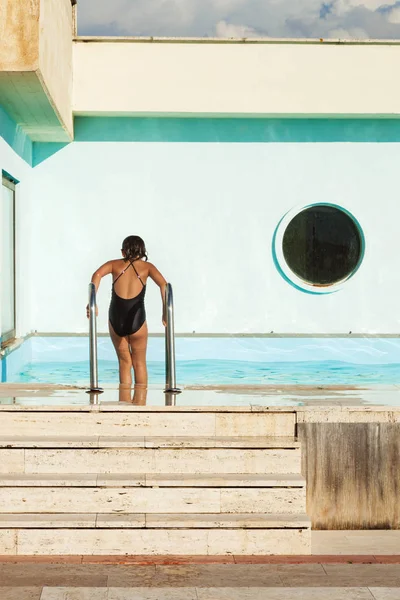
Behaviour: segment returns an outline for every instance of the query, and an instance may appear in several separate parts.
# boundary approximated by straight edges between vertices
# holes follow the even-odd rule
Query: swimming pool
[[[343,385],[400,384],[400,337],[375,338],[371,337],[357,338],[221,337],[193,337],[176,338],[177,378],[180,385],[250,385],[254,384]],[[1,361],[2,382],[19,383],[46,383],[87,385],[89,378],[88,341],[87,337],[46,337],[32,336]],[[114,350],[108,337],[100,337],[98,346],[99,366],[99,382],[103,384],[118,383],[118,370]],[[154,337],[149,340],[148,360],[150,384],[160,384],[164,383],[164,338]]]

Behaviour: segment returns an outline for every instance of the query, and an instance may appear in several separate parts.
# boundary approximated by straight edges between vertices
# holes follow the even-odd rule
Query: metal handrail
[[[174,314],[173,290],[171,284],[167,283],[165,294],[166,320],[166,335],[165,339],[166,345],[166,382],[165,393],[180,393],[181,391],[176,384],[176,373],[175,350]]]
[[[96,288],[94,283],[89,283],[89,336],[90,358],[90,388],[89,392],[95,392],[100,393],[103,391],[98,384],[98,368],[97,345],[97,325],[96,304],[97,306],[96,297]]]

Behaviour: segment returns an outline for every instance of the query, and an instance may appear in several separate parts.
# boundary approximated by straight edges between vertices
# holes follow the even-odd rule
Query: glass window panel
[[[1,336],[4,341],[15,335],[15,279],[14,256],[14,190],[4,184],[2,185],[1,208],[1,310]]]
[[[285,259],[288,265],[295,274],[306,282],[315,285],[331,285],[346,279],[358,268],[362,255],[362,238],[358,226],[348,213],[336,207],[325,205],[314,205],[298,213],[289,224],[284,234],[283,241],[283,251]]]

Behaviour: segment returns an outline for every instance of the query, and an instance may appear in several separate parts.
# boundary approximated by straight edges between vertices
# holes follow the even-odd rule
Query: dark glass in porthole
[[[325,205],[316,205],[305,209],[296,215],[286,228],[283,238],[283,252],[285,260],[292,271],[300,278],[310,284],[323,286],[332,285],[349,277],[359,265],[362,254],[362,238],[358,227],[350,215],[336,207]]]

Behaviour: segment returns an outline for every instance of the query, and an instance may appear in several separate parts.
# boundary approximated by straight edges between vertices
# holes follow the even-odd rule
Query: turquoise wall
[[[400,143],[297,143],[220,143],[216,142],[164,143],[169,138],[164,137],[162,142],[87,141],[70,144],[32,170],[30,201],[32,213],[29,225],[37,239],[45,240],[46,244],[35,244],[29,256],[32,265],[46,263],[46,272],[35,275],[32,285],[32,328],[46,332],[83,332],[87,330],[84,312],[80,308],[90,275],[98,265],[119,254],[121,241],[133,232],[141,235],[149,246],[150,258],[173,284],[177,302],[176,327],[178,332],[221,333],[349,333],[394,333],[399,331],[398,293],[400,288],[396,281],[398,227],[400,208],[396,192],[400,159]],[[301,293],[283,278],[274,259],[279,242],[271,246],[277,226],[285,215],[304,206],[321,202],[341,206],[359,222],[365,237],[365,259],[354,277],[333,294],[318,295]],[[158,291],[150,286],[147,293],[150,331],[162,332]],[[106,331],[110,287],[106,284],[99,290],[99,331]],[[58,312],[47,305],[54,294],[62,298],[62,324]],[[309,142],[316,137],[311,127],[303,139]],[[109,136],[125,135],[116,126]],[[68,285],[68,274],[73,273],[74,285]],[[372,139],[377,136],[369,123]],[[227,125],[218,119],[216,127]]]
[[[0,104],[0,135],[13,150],[24,160],[31,166],[33,163],[33,144],[29,137],[24,132],[20,126],[10,117]]]
[[[257,118],[178,118],[76,117],[75,122],[75,141],[80,142],[93,141],[120,142],[231,142],[238,143],[265,142],[269,143],[286,142],[400,142],[400,119],[287,119]]]
[[[161,142],[180,143],[185,142],[248,143],[323,142],[327,143],[338,142],[400,142],[400,119],[303,119],[239,118],[159,118],[111,117],[75,117],[75,142]],[[32,142],[0,105],[0,134],[11,148],[29,164],[36,166],[66,146],[66,143],[42,143]]]
[[[157,142],[182,143],[204,142],[227,143],[280,143],[341,142],[400,142],[400,119],[311,119],[193,118],[145,118],[123,117],[75,117],[75,142]],[[63,148],[67,144],[57,143],[34,143],[33,164],[38,164]]]

